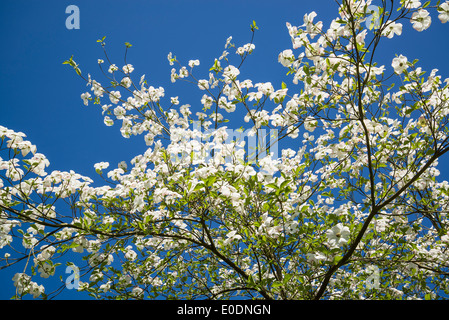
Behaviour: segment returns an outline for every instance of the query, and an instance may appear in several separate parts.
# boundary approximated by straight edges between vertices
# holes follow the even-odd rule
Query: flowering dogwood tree
[[[80,95],[84,104],[99,105],[107,126],[121,124],[120,131],[124,137],[142,134],[148,147],[147,151],[111,169],[108,162],[97,163],[94,168],[106,183],[96,187],[92,179],[73,172],[47,171],[50,163],[23,134],[0,126],[0,240],[2,268],[27,260],[26,269],[13,277],[17,298],[27,294],[47,298],[51,293],[44,287],[46,278],[55,276],[55,271],[62,263],[73,266],[65,257],[68,252],[79,253],[79,289],[97,298],[130,298],[227,299],[232,297],[274,299],[433,299],[449,295],[448,273],[449,269],[449,183],[438,181],[438,161],[449,149],[449,78],[443,80],[436,69],[427,74],[414,59],[403,54],[390,58],[391,65],[376,64],[376,50],[380,41],[392,41],[402,33],[403,23],[410,23],[417,33],[432,27],[432,10],[443,24],[449,20],[449,2],[431,4],[414,0],[382,1],[374,24],[371,0],[343,0],[338,6],[338,14],[327,29],[314,12],[305,15],[302,26],[286,24],[293,47],[280,51],[278,59],[292,80],[291,84],[254,83],[241,72],[241,66],[256,47],[253,42],[240,46],[227,39],[223,55],[215,60],[208,73],[198,76],[194,71],[201,61],[193,60],[184,65],[171,52],[168,56],[172,82],[188,80],[204,95],[196,106],[182,104],[182,97],[165,97],[164,88],[151,86],[143,76],[137,76],[131,63],[119,67],[107,57],[97,60],[107,79],[98,81],[84,74],[72,58],[66,61],[88,85],[90,90]],[[243,146],[244,139],[229,139],[230,115],[243,112],[248,136],[263,140],[261,130],[276,131],[277,155],[272,145],[258,144],[252,153]],[[374,274],[377,278],[374,285],[367,285]],[[257,27],[254,21],[251,27],[253,37]],[[104,38],[98,41],[105,48]]]

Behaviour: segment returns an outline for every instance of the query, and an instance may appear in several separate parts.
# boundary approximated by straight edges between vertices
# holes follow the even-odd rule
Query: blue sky
[[[94,164],[101,161],[109,161],[113,167],[122,160],[128,160],[146,150],[142,135],[127,140],[120,135],[119,126],[109,127],[104,126],[99,106],[91,104],[85,108],[79,95],[87,90],[85,83],[70,68],[61,63],[72,55],[84,74],[90,73],[101,82],[97,59],[103,57],[103,50],[95,41],[105,35],[108,53],[118,66],[123,66],[124,42],[133,44],[128,53],[128,62],[134,65],[137,75],[145,74],[151,86],[163,86],[166,90],[166,97],[179,96],[183,103],[200,104],[189,95],[184,84],[171,85],[170,68],[166,58],[171,50],[184,65],[191,59],[198,59],[202,62],[197,71],[207,75],[214,58],[221,56],[227,37],[232,36],[237,46],[249,42],[251,35],[249,26],[254,19],[259,27],[255,39],[256,50],[241,71],[254,82],[271,81],[278,89],[282,80],[289,84],[290,79],[285,76],[286,70],[277,61],[278,52],[292,47],[285,23],[301,26],[304,14],[315,11],[326,27],[337,14],[337,6],[333,0],[298,1],[286,0],[201,0],[179,1],[170,0],[150,1],[137,0],[127,1],[106,0],[86,1],[38,1],[2,0],[0,4],[0,25],[2,45],[0,52],[0,92],[2,99],[0,106],[0,125],[26,133],[28,138],[51,162],[50,170],[73,170],[81,174],[95,177]],[[420,33],[405,24],[402,37],[384,40],[379,52],[380,62],[389,68],[395,54],[404,54],[411,60],[420,59],[420,66],[429,71],[437,67],[444,78],[449,77],[448,42],[449,23],[442,25],[433,12],[431,29]],[[0,270],[0,299],[8,299],[13,293],[12,277],[17,270]],[[66,6],[77,5],[80,11],[80,30],[66,29]],[[449,169],[443,164],[449,160],[447,156],[440,161],[442,178],[449,179]],[[63,297],[77,298],[77,292],[68,292]],[[62,267],[56,277],[65,276]]]

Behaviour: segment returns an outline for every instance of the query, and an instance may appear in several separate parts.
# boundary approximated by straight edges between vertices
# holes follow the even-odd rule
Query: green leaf
[[[277,189],[278,187],[278,185],[274,183],[270,183],[265,186],[265,187],[274,188],[272,189]]]
[[[255,21],[253,19],[253,21],[250,27],[251,27],[251,31],[259,30],[258,29],[258,28]]]
[[[63,64],[66,64],[73,65],[73,55],[72,55],[69,60],[64,61]]]
[[[293,275],[291,274],[286,274],[283,279],[283,284],[286,285],[290,279],[291,279]]]
[[[333,262],[336,264],[338,264],[340,260],[344,257],[340,256],[335,256]]]
[[[248,285],[251,287],[255,287],[256,284],[252,276],[253,275],[249,275],[247,281]]]
[[[207,187],[209,187],[213,186],[213,185],[217,178],[216,176],[210,176],[206,179],[205,183]]]
[[[285,82],[284,83],[283,81],[281,85],[282,89],[286,89],[287,88],[287,84],[286,86]]]
[[[290,180],[286,180],[283,182],[282,183],[280,186],[280,189],[285,189],[287,187],[290,182]]]

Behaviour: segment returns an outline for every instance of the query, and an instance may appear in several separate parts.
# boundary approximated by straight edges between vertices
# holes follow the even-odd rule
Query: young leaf
[[[284,83],[283,81],[281,85],[282,89],[286,89],[287,88],[287,84],[286,86],[285,82]]]

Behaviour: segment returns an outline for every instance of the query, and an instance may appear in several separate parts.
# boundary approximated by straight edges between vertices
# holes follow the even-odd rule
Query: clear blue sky
[[[108,53],[118,66],[123,66],[124,42],[133,44],[128,54],[128,62],[134,65],[136,74],[145,74],[151,86],[164,86],[167,97],[179,95],[183,103],[198,104],[197,100],[189,99],[185,86],[171,86],[169,67],[166,57],[171,50],[185,65],[191,59],[198,59],[202,62],[198,70],[206,75],[213,60],[221,55],[227,37],[232,35],[236,44],[242,45],[250,41],[249,24],[255,19],[259,28],[255,38],[256,49],[242,71],[255,82],[270,81],[279,89],[281,81],[290,82],[285,76],[286,70],[276,60],[280,51],[291,48],[291,42],[285,24],[302,25],[304,13],[317,12],[316,21],[322,20],[326,28],[337,13],[337,5],[331,0],[300,1],[288,0],[199,0],[179,1],[169,0],[151,1],[135,0],[131,1],[103,0],[67,1],[63,0],[43,1],[1,0],[0,5],[0,27],[2,48],[0,52],[0,92],[2,99],[0,106],[0,125],[26,133],[28,138],[51,162],[50,170],[73,170],[86,176],[96,176],[92,165],[101,161],[109,161],[114,168],[122,159],[127,161],[146,150],[142,135],[126,140],[120,135],[119,126],[105,127],[99,105],[84,106],[79,95],[87,90],[84,81],[77,76],[72,69],[61,63],[72,55],[84,74],[90,73],[100,81],[104,80],[99,73],[97,59],[103,57],[103,51],[95,41],[105,35]],[[446,56],[449,51],[449,23],[442,25],[436,15],[432,14],[433,21],[430,30],[418,33],[405,23],[402,37],[384,41],[380,48],[381,63],[389,67],[395,54],[404,54],[411,60],[418,58],[424,70],[438,68],[444,79],[449,76],[449,61]],[[9,299],[14,289],[11,279],[17,270],[0,270],[0,299]],[[64,10],[71,4],[78,5],[80,12],[80,30],[68,30],[64,24],[68,15]],[[444,180],[449,178],[448,165],[440,167]],[[64,277],[64,267],[60,267],[55,278]],[[78,298],[77,293],[72,291],[62,297]],[[447,156],[439,162],[449,161]]]

